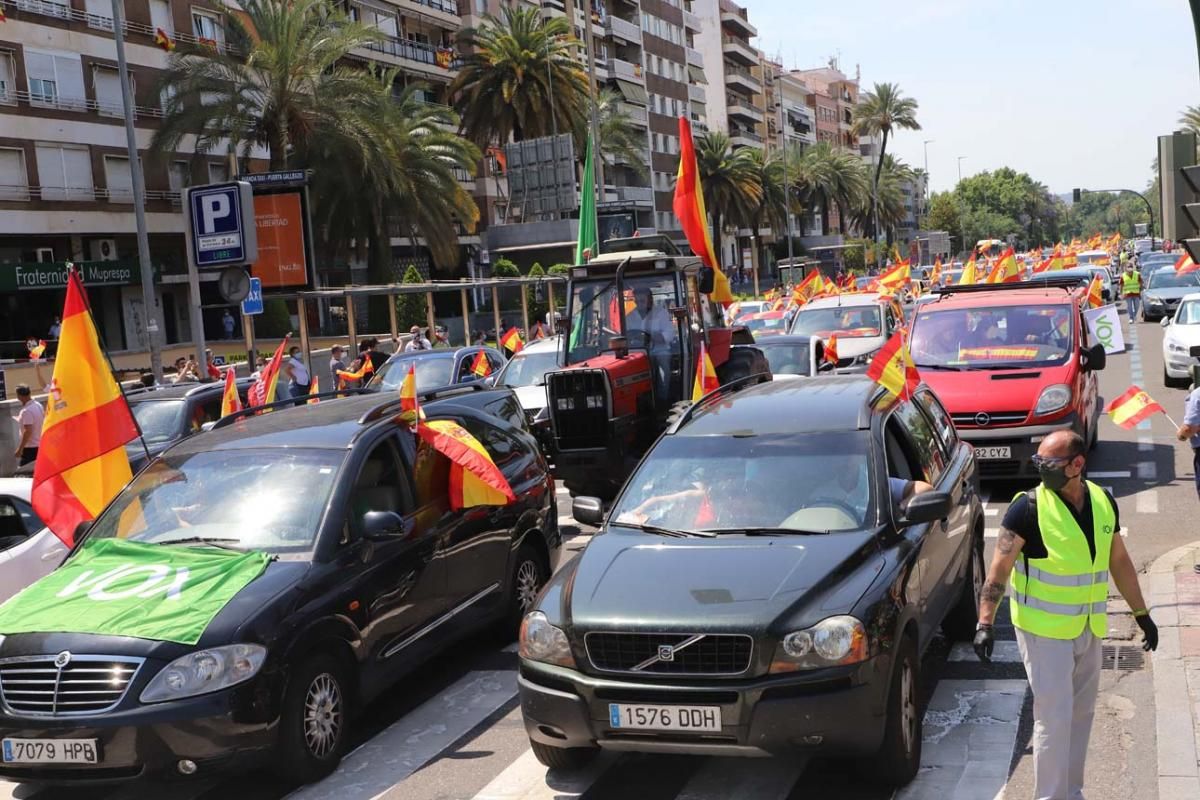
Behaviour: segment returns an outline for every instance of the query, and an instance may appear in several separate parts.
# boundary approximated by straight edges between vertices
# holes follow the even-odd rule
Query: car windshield
[[[1174,269],[1164,269],[1151,274],[1148,289],[1187,288],[1200,286],[1200,272],[1191,272],[1180,275],[1176,273]]]
[[[1179,325],[1195,325],[1200,324],[1200,300],[1190,300],[1181,304],[1174,318],[1174,324]]]
[[[411,366],[415,366],[415,374],[418,391],[424,391],[443,387],[452,384],[453,353],[390,360],[382,366],[368,388],[377,391],[397,390],[407,375]]]
[[[269,450],[222,450],[162,458],[140,472],[93,525],[88,536],[160,544],[185,539],[201,544],[205,538],[227,546],[271,552],[298,552],[311,550],[344,451],[332,450],[278,448]]]
[[[185,400],[147,400],[130,404],[133,415],[147,443],[152,444],[170,441],[177,437],[182,427],[182,418],[185,412],[186,404]]]
[[[664,436],[632,476],[609,518],[617,524],[646,525],[681,531],[736,529],[771,529],[811,531],[850,531],[864,528],[871,517],[873,499],[869,477],[869,439],[866,431],[851,431],[762,436]]]
[[[545,384],[545,373],[558,369],[558,350],[549,350],[534,353],[521,352],[512,357],[501,375],[498,383],[505,386],[514,387]]]
[[[780,374],[809,375],[810,365],[809,342],[796,342],[794,343],[772,344],[763,343],[758,345],[768,360],[772,374]]]
[[[865,306],[833,307],[802,310],[798,313],[791,330],[791,334],[810,336],[815,335],[825,339],[835,331],[840,339],[881,336],[881,319],[879,306]]]
[[[935,311],[928,305],[923,307],[914,323],[911,341],[912,356],[918,367],[1002,368],[1013,367],[1049,366],[1065,362],[1072,348],[1074,306],[1067,305],[1011,306],[954,309]]]

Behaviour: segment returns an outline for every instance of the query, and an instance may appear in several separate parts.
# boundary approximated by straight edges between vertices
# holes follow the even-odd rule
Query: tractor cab
[[[611,497],[635,462],[671,420],[689,404],[699,346],[704,345],[722,382],[770,371],[765,358],[755,347],[734,347],[735,332],[726,326],[722,308],[708,298],[714,276],[696,257],[680,255],[665,236],[606,241],[606,253],[571,269],[563,341],[563,369],[546,375],[548,400],[555,441],[554,460],[559,477],[575,492]],[[753,338],[742,329],[736,337],[738,345],[752,345]]]

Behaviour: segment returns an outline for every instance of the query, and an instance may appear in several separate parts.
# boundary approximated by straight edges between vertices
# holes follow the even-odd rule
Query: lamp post
[[[959,206],[959,220],[960,232],[962,235],[961,246],[965,252],[967,243],[965,227],[963,223],[961,204]],[[964,156],[957,156],[958,170],[958,184],[961,184],[962,180],[961,162],[968,157]]]
[[[957,156],[958,168],[958,180],[960,184],[962,180],[961,162],[968,157],[966,156]]]

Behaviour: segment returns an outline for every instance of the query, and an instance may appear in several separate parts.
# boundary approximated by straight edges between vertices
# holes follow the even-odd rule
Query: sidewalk
[[[1200,560],[1200,541],[1171,550],[1156,560],[1149,570],[1149,604],[1161,632],[1158,650],[1152,654],[1155,704],[1158,771],[1158,796],[1160,800],[1200,798],[1200,771],[1196,754],[1200,749],[1200,575],[1192,569]]]

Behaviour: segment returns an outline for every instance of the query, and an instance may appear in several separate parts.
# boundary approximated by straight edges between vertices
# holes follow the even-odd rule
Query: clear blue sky
[[[833,55],[850,77],[860,64],[864,88],[876,82],[894,82],[920,103],[918,119],[924,130],[899,133],[894,152],[914,167],[924,165],[923,140],[928,139],[928,164],[934,191],[950,189],[957,180],[958,156],[964,156],[963,176],[1004,166],[1024,171],[1058,194],[1075,187],[1144,189],[1156,151],[1156,136],[1174,131],[1181,109],[1200,102],[1200,75],[1189,5],[1185,0],[858,0],[850,3],[806,0],[743,0],[759,33],[757,46],[789,67],[820,67]]]

